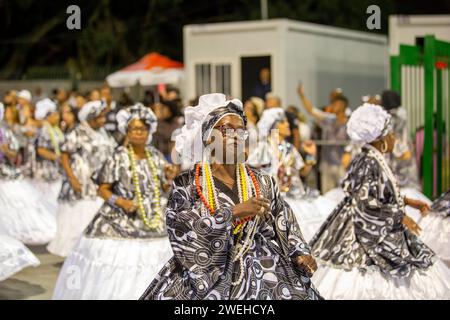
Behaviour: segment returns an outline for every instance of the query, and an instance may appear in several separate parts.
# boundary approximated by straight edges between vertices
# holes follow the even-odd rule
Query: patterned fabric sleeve
[[[360,240],[368,246],[374,245],[375,246],[384,241],[387,235],[394,231],[403,229],[402,222],[404,214],[404,207],[400,206],[396,201],[392,187],[387,181],[383,181],[381,175],[382,175],[381,168],[375,160],[366,156],[353,177],[355,181],[353,193],[354,195],[352,204],[355,206],[355,211],[354,220],[355,232]],[[350,184],[346,183],[344,188],[350,188]]]
[[[213,216],[208,215],[202,216],[194,204],[190,193],[192,181],[188,178],[187,174],[183,174],[174,180],[166,211],[167,230],[169,238],[176,261],[182,265],[184,270],[189,270],[189,280],[193,288],[198,288],[202,291],[197,293],[201,299],[202,292],[206,293],[210,290],[212,285],[218,281],[220,276],[224,273],[227,260],[228,252],[230,249],[232,236],[231,232],[232,226],[232,212],[230,207],[225,207],[217,210]]]
[[[67,135],[65,140],[61,147],[61,152],[72,154],[76,152],[79,148],[79,146],[77,130],[75,130],[77,129],[73,130]]]
[[[107,159],[101,168],[101,169],[94,173],[92,178],[97,185],[104,184],[114,184],[120,180],[120,153],[116,152],[113,156]]]
[[[273,214],[275,217],[274,226],[280,243],[284,252],[292,259],[298,256],[306,255],[310,255],[310,249],[303,237],[300,228],[291,208],[284,200],[279,191],[278,185],[273,177],[270,177],[270,181],[273,192],[273,197],[271,205]]]
[[[53,150],[53,146],[49,135],[48,130],[45,129],[45,127],[42,127],[39,132],[39,134],[36,142],[36,146],[39,148],[44,148],[49,150]]]
[[[305,165],[303,158],[299,152],[298,152],[296,148],[292,146],[292,151],[294,154],[294,166],[296,170],[301,170]]]
[[[7,144],[10,151],[18,151],[20,147],[19,142],[16,138],[12,131],[8,129],[7,129],[3,131],[4,141],[1,143]],[[1,131],[3,129],[1,128],[0,128]]]

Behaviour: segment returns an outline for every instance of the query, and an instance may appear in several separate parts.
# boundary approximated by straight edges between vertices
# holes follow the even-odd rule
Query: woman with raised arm
[[[250,154],[248,162],[251,166],[262,169],[265,173],[276,177],[277,183],[284,198],[293,210],[304,236],[307,241],[311,239],[334,208],[334,202],[321,196],[317,190],[308,189],[303,185],[302,178],[308,175],[315,163],[316,149],[315,144],[308,142],[303,142],[303,148],[306,152],[306,162],[295,147],[286,140],[290,135],[290,130],[288,121],[285,112],[282,108],[272,108],[264,111],[260,121],[258,123],[258,130],[259,134],[262,139]]]
[[[200,97],[198,106],[187,108],[185,112],[186,123],[176,141],[176,150],[188,159],[194,168],[181,174],[174,180],[166,211],[167,230],[174,255],[162,269],[140,299],[234,299],[238,300],[253,299],[316,299],[321,298],[309,280],[316,267],[290,208],[282,199],[276,182],[273,178],[245,165],[244,144],[248,134],[242,104],[238,99],[227,101],[224,94],[211,94]]]
[[[421,228],[405,212],[405,206],[413,206],[426,215],[430,208],[426,203],[404,197],[400,193],[399,186],[385,159],[385,154],[393,151],[395,140],[391,125],[391,116],[379,105],[365,104],[353,112],[347,126],[347,132],[352,141],[363,144],[362,151],[352,160],[343,183],[345,196],[325,222],[310,243],[314,256],[318,259],[320,267],[313,279],[325,297],[331,299],[450,299],[450,271],[417,236]]]

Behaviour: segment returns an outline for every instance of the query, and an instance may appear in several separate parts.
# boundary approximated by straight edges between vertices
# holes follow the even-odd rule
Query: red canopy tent
[[[162,84],[179,84],[180,80],[184,77],[184,73],[183,64],[180,62],[172,60],[165,56],[155,52],[153,52],[146,55],[138,61],[118,71],[113,73],[106,78],[108,84],[112,87],[130,87],[135,85],[138,83],[144,86],[148,86]]]

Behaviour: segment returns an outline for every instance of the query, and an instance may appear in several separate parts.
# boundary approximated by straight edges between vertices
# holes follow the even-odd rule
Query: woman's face
[[[246,158],[245,149],[245,141],[248,136],[248,134],[244,125],[242,118],[236,115],[229,115],[222,118],[215,126],[211,134],[211,142],[209,145],[212,149],[213,154],[218,163],[227,164],[244,163]]]
[[[149,128],[142,120],[136,119],[130,122],[128,126],[127,133],[127,137],[129,142],[133,145],[141,146],[146,144],[148,140],[149,134]]]
[[[253,118],[255,114],[255,108],[251,101],[250,102],[249,100],[245,102],[244,107],[244,113],[247,118]]]
[[[102,127],[103,127],[106,122],[106,115],[107,111],[106,109],[102,111],[98,117],[92,120],[88,121],[89,125],[94,129],[96,130],[101,128]]]
[[[52,112],[47,118],[48,123],[52,126],[57,126],[59,123],[60,117],[58,112]]]
[[[289,122],[285,119],[277,124],[276,129],[278,129],[279,135],[280,135],[283,140],[291,135],[290,125],[289,127]]]
[[[384,140],[387,144],[388,148],[387,149],[387,153],[391,153],[393,152],[396,140],[395,134],[392,132],[390,132],[384,139]]]
[[[62,121],[64,121],[68,127],[71,127],[75,122],[75,116],[71,110],[69,106],[65,105],[67,106],[63,106],[61,113],[61,117]]]

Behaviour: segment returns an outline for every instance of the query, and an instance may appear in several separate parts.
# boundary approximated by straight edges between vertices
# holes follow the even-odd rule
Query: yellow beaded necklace
[[[150,229],[157,229],[162,230],[163,226],[161,204],[161,193],[159,188],[160,182],[158,175],[157,169],[155,163],[152,158],[149,151],[146,148],[145,152],[148,165],[152,173],[152,177],[154,184],[154,200],[155,206],[154,211],[155,213],[152,219],[149,219],[144,207],[143,203],[143,199],[139,184],[139,179],[138,174],[136,168],[136,159],[134,151],[131,145],[128,150],[128,156],[129,156],[133,182],[135,192],[138,203],[138,211],[139,215],[145,226],[146,226]]]

